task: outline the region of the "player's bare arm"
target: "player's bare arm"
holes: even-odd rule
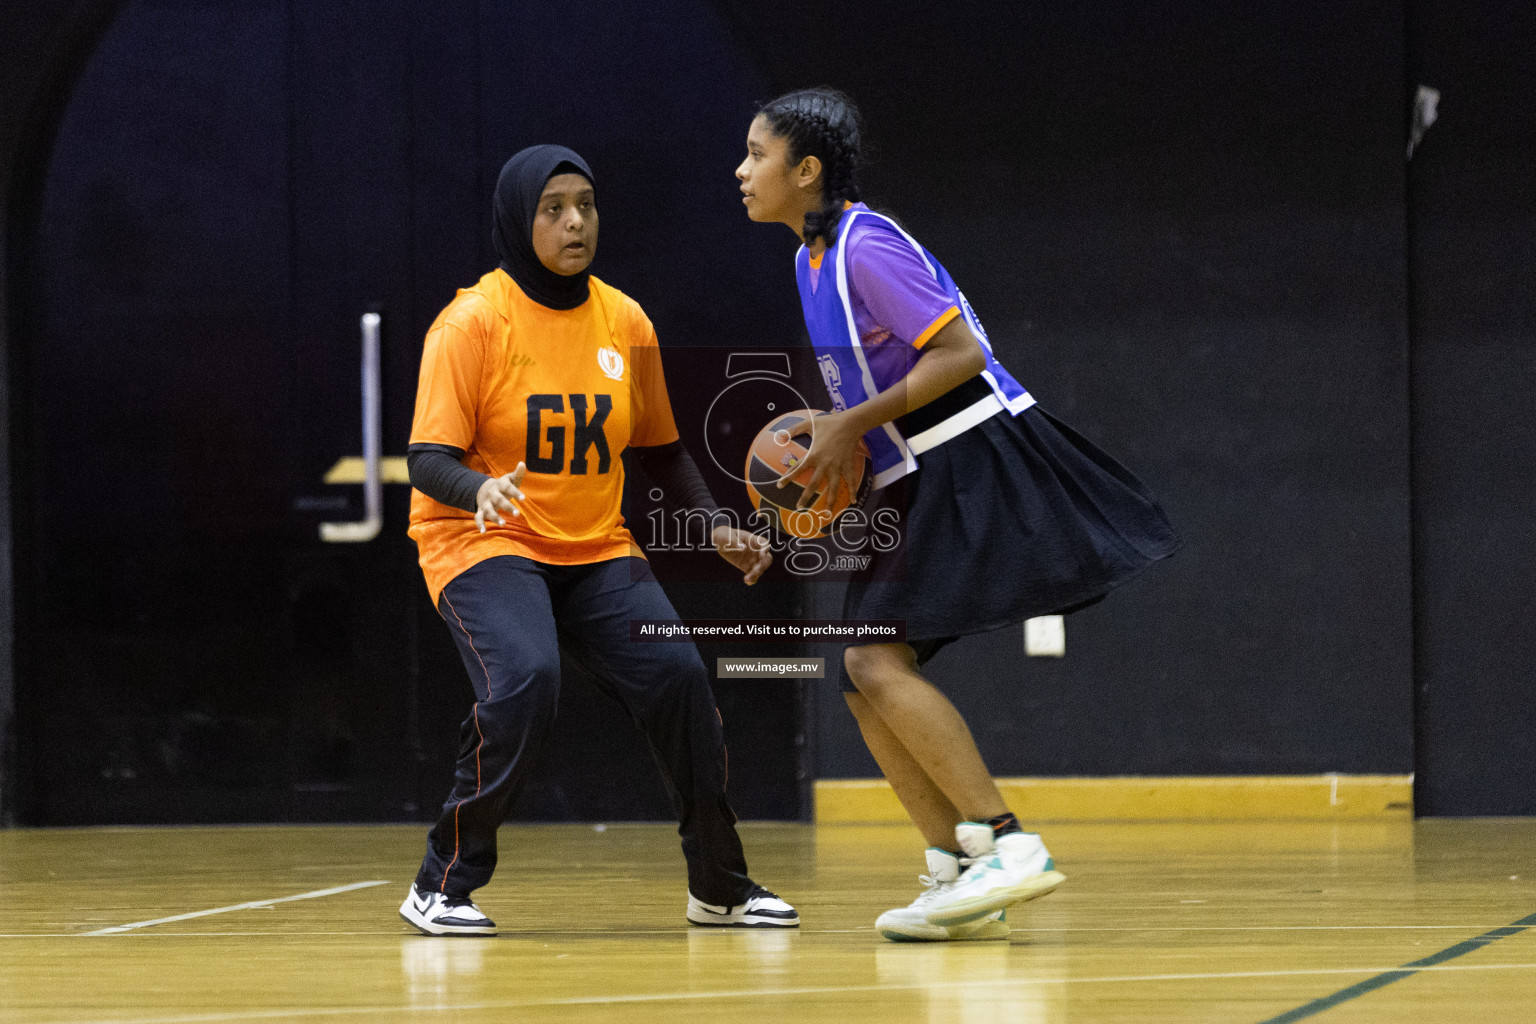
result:
[[[786,480],[810,470],[811,476],[798,507],[804,507],[814,497],[836,495],[843,480],[849,476],[858,456],[857,443],[869,431],[931,402],[980,373],[986,367],[986,358],[979,342],[963,317],[956,316],[930,339],[901,387],[888,389],[847,410],[815,417],[812,446],[805,460],[778,482],[781,488]]]

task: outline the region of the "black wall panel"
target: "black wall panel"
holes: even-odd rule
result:
[[[1413,157],[1409,182],[1414,358],[1415,597],[1420,770],[1416,797],[1421,814],[1536,814],[1536,491],[1536,192],[1536,9],[1528,4],[1415,0],[1410,4],[1411,86],[1422,82],[1441,91],[1440,116]]]
[[[587,153],[604,187],[602,275],[642,300],[666,344],[752,346],[800,339],[787,230],[744,223],[732,177],[753,102],[816,81],[845,87],[863,104],[875,149],[866,195],[897,214],[954,271],[1008,362],[1044,405],[1119,456],[1157,490],[1188,542],[1176,558],[1069,623],[1066,660],[1024,659],[1014,631],[962,641],[933,663],[999,774],[1418,771],[1420,813],[1536,813],[1532,714],[1532,429],[1536,123],[1528,98],[1536,33],[1529,7],[1501,0],[1143,6],[1119,2],[1065,10],[963,2],[946,5],[663,3],[622,14],[602,5],[140,3],[102,35],[116,4],[63,4],[10,21],[1,86],[11,452],[23,727],[32,750],[78,749],[55,764],[29,755],[30,780],[0,762],[0,815],[50,821],[419,815],[439,796],[464,680],[398,535],[382,569],[288,547],[323,519],[357,515],[358,494],[316,482],[337,453],[355,448],[356,313],[386,303],[386,448],[403,447],[421,332],[439,308],[491,263],[486,202],[500,160],[524,143],[561,139]],[[795,814],[799,687],[721,684],[735,777],[764,816]],[[645,757],[635,739],[593,746],[591,724],[569,719],[521,814],[560,819],[602,799],[646,815],[665,813],[664,796],[643,772],[603,773]],[[705,581],[670,586],[684,615],[835,609],[836,585],[753,591]],[[815,771],[828,777],[875,772],[831,683],[808,687]],[[200,786],[135,804],[115,751],[137,746],[202,763]],[[1419,80],[1443,89],[1442,116],[1404,174],[1407,101]],[[359,770],[380,773],[389,798],[350,800],[326,788]],[[708,389],[673,387],[684,435],[699,431]],[[387,628],[345,596],[362,591],[405,612]],[[253,416],[217,396],[219,381],[236,380]],[[175,528],[152,542],[134,521],[150,513]],[[379,736],[388,767],[358,759]],[[155,297],[195,291],[195,308]],[[399,532],[402,488],[387,508]]]
[[[31,625],[22,644],[23,818],[38,822],[409,818],[431,813],[444,795],[469,688],[426,596],[405,531],[406,488],[386,489],[385,532],[367,545],[321,545],[318,523],[360,517],[361,489],[321,483],[336,458],[358,452],[358,315],[382,309],[385,452],[404,452],[423,332],[438,310],[495,263],[489,244],[490,187],[503,160],[521,146],[558,138],[587,152],[603,189],[604,233],[597,271],[638,298],[669,345],[775,338],[795,321],[764,314],[750,255],[717,274],[715,254],[749,226],[716,213],[740,214],[716,128],[750,112],[755,78],[710,9],[682,0],[614,16],[597,5],[564,13],[603,30],[575,49],[541,45],[568,26],[538,5],[316,5],[254,0],[225,5],[173,0],[125,4],[74,85],[24,239],[16,318],[31,362],[16,380],[24,451],[21,589]],[[671,809],[642,737],[572,669],[555,740],[518,811],[528,817],[668,817]],[[795,817],[803,811],[798,691],[722,685],[719,699],[732,745],[761,752],[735,774],[735,804],[744,816]],[[715,605],[722,587],[680,584],[672,595],[687,614]],[[778,585],[750,595],[762,615],[790,615],[794,591]],[[677,388],[678,419],[696,424],[708,396]],[[657,132],[628,145],[640,124]]]
[[[1411,771],[1407,353],[1403,267],[1402,10],[1384,0],[1363,4],[1097,4],[1080,8],[954,3],[924,18],[866,17],[860,4],[732,5],[782,87],[829,81],[861,102],[877,155],[865,178],[868,198],[893,210],[957,277],[1007,362],[1044,405],[1121,458],[1156,490],[1188,540],[1181,554],[1070,623],[1065,661],[1024,660],[1017,632],[966,640],[934,661],[933,674],[978,727],[989,766],[1003,774]],[[839,697],[824,690],[819,762],[822,775],[865,775],[875,770]],[[811,24],[859,25],[857,33],[805,30]]]
[[[28,364],[23,346],[14,345],[12,282],[26,275],[17,244],[18,226],[29,220],[35,211],[44,154],[50,149],[60,112],[74,82],[116,9],[116,0],[69,0],[55,4],[22,6],[6,12],[6,31],[0,35],[0,385],[0,489],[0,826],[16,822],[17,795],[23,790],[17,752],[14,637],[18,628],[25,629],[27,621],[16,606],[13,541],[18,519],[12,491],[14,467],[27,463],[25,453],[17,450],[13,429],[14,407],[9,381]]]

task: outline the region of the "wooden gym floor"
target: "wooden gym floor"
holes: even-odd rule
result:
[[[496,939],[439,939],[417,935],[395,915],[425,840],[417,827],[274,827],[0,831],[0,1021],[17,1024],[284,1021],[305,1022],[710,1021],[1155,1022],[1511,1022],[1536,1020],[1536,820],[1058,825],[1043,831],[1069,881],[1058,893],[1011,911],[1011,942],[897,945],[880,940],[871,929],[876,914],[916,895],[922,843],[908,826],[745,825],[753,876],[799,905],[805,925],[798,931],[709,931],[685,926],[682,860],[668,825],[507,826],[498,876],[477,897],[502,928]]]

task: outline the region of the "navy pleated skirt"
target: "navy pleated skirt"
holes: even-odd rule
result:
[[[919,457],[920,469],[880,492],[885,503],[901,509],[901,544],[889,552],[876,552],[867,568],[850,581],[844,603],[843,618],[905,620],[906,638],[924,662],[949,641],[1045,615],[1067,613],[1093,603],[1180,547],[1180,538],[1144,484],[1118,462],[1037,405],[1017,415],[998,414]]]

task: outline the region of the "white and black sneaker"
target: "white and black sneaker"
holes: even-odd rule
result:
[[[703,926],[747,927],[798,927],[800,922],[797,912],[792,906],[762,886],[755,884],[743,904],[732,906],[712,905],[699,900],[690,891],[686,915],[691,924]]]
[[[423,892],[413,883],[409,894],[400,909],[401,918],[428,935],[463,935],[492,936],[496,934],[496,925],[468,897],[454,896],[439,892]]]

